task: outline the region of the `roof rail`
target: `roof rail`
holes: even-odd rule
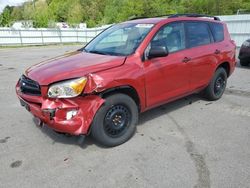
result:
[[[220,18],[215,16],[206,15],[200,14],[172,14],[174,15],[169,15],[168,18],[172,18],[183,17],[204,17],[213,18],[215,20],[220,21]]]
[[[166,14],[168,15],[164,15],[154,16],[155,17],[165,17],[170,18],[185,17],[202,17],[213,18],[215,20],[220,21],[220,18],[216,16],[213,16],[201,14]],[[150,18],[148,17],[142,17],[144,16],[140,17],[132,16],[128,18],[128,20],[132,20],[143,19]]]
[[[128,20],[132,20],[143,19],[148,18],[150,17],[146,17],[140,16],[142,17],[137,17],[134,15],[132,17],[131,15],[128,19]]]

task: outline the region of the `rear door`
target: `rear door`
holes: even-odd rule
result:
[[[191,61],[187,62],[191,65],[191,73],[190,84],[191,90],[199,89],[199,88],[204,86],[208,84],[214,72],[214,67],[217,63],[218,61],[217,57],[217,53],[221,53],[217,50],[215,43],[214,45],[214,41],[210,27],[208,22],[198,21],[187,21],[185,23],[187,43],[189,53],[188,54],[188,59]]]
[[[236,59],[236,49],[235,42],[232,40],[231,39],[230,35],[228,32],[226,25],[225,25],[221,22],[210,22],[209,24],[213,35],[214,41],[213,48],[215,51],[216,56],[218,60],[218,63],[228,62],[232,62],[231,67],[231,71],[233,70],[235,65]]]

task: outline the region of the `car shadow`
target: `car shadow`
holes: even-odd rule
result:
[[[52,143],[50,144],[54,145],[58,143],[61,144],[69,145],[73,145],[78,146],[84,149],[88,147],[88,146],[95,145],[102,148],[105,148],[95,141],[91,136],[86,136],[83,140],[83,137],[66,134],[57,132],[50,128],[45,124],[44,124],[41,126],[37,125],[36,120],[37,119],[33,118],[34,125],[35,123],[37,127],[41,132],[52,140]]]
[[[147,122],[148,121],[155,119],[161,116],[170,112],[172,112],[186,106],[191,105],[195,102],[199,101],[200,100],[205,100],[198,94],[194,94],[189,96],[188,96],[169,103],[167,103],[158,107],[151,109],[141,114],[139,120],[138,126],[140,126]]]
[[[160,106],[147,111],[141,114],[140,113],[139,121],[137,126],[143,126],[146,122],[157,118],[163,115],[181,108],[188,105],[192,105],[195,101],[204,100],[198,94],[194,94],[189,96]],[[44,126],[37,126],[41,131],[44,134],[49,137],[52,141],[52,145],[59,143],[61,144],[78,146],[84,149],[92,145],[94,145],[98,147],[106,149],[107,147],[101,145],[97,142],[90,136],[86,136],[84,140],[81,137],[77,136],[73,136],[56,132],[51,129],[46,125],[42,125]],[[37,124],[35,118],[33,118],[34,123]]]

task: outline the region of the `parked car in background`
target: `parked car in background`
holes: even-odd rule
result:
[[[240,49],[239,56],[241,66],[246,66],[250,64],[250,39],[249,39],[245,41],[242,45]]]
[[[132,20],[112,26],[101,33],[83,48],[75,52],[43,62],[26,70],[17,83],[16,92],[22,105],[36,117],[53,129],[59,132],[83,136],[91,134],[100,143],[106,146],[116,146],[125,142],[132,137],[136,129],[139,113],[194,93],[203,92],[208,100],[219,100],[225,91],[228,77],[233,73],[236,63],[236,45],[231,39],[226,25],[216,17],[210,17],[203,15],[186,15],[178,14],[165,17]]]

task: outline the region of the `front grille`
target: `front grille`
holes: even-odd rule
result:
[[[22,75],[19,82],[21,91],[22,93],[30,95],[41,95],[41,91],[40,86],[36,81],[34,81],[23,75]]]

